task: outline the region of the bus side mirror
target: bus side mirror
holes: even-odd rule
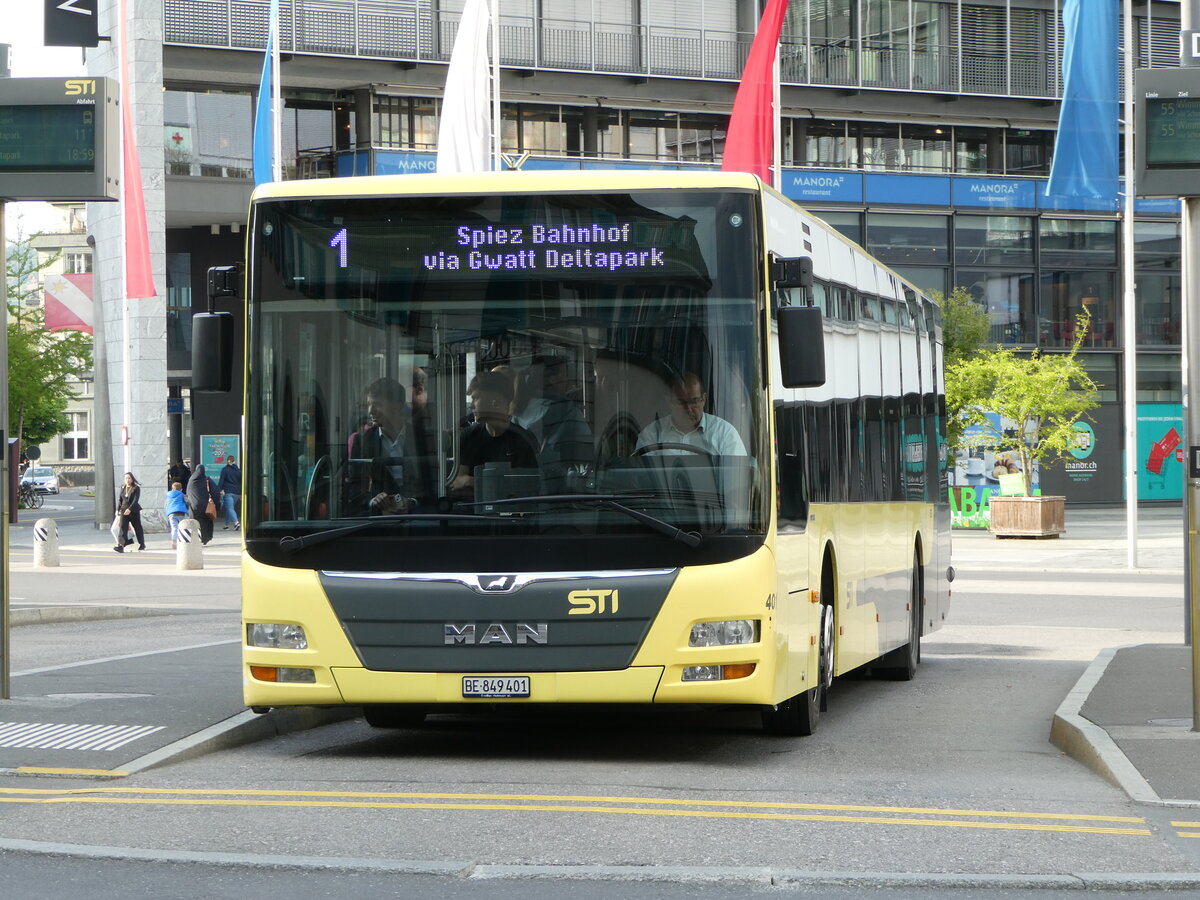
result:
[[[229,392],[232,388],[232,376],[234,352],[234,318],[232,313],[226,312],[195,313],[192,322],[192,367],[191,390],[199,392]]]
[[[823,317],[820,309],[816,307],[785,307],[778,310],[780,369],[783,386],[790,388],[820,387],[826,382],[825,365]]]

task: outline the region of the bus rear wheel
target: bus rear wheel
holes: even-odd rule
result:
[[[763,730],[769,734],[783,736],[808,736],[814,733],[821,714],[827,707],[827,699],[833,676],[833,607],[827,603],[822,605],[820,614],[817,683],[814,687],[775,706],[763,708],[761,715]]]
[[[426,717],[426,711],[421,707],[399,704],[381,704],[364,706],[363,714],[366,721],[372,728],[387,729],[394,729],[412,727],[422,724]]]

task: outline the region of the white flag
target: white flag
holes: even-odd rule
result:
[[[489,0],[466,0],[448,67],[438,138],[437,159],[437,173],[468,173],[489,171],[491,167],[491,83],[488,46],[490,15]]]

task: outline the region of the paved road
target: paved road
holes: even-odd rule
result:
[[[1020,874],[1048,888],[1103,872],[1117,883],[1160,884],[1171,875],[1200,880],[1200,827],[1191,811],[1144,808],[1048,744],[1050,717],[1100,646],[1144,641],[1178,641],[1182,607],[1177,580],[1181,531],[1162,515],[1147,538],[1148,570],[1135,572],[1094,564],[1098,577],[1064,576],[1053,569],[1054,556],[1096,552],[1108,564],[1113,554],[1063,543],[1017,549],[978,535],[960,536],[951,625],[927,641],[923,669],[910,685],[850,679],[839,683],[819,734],[799,740],[765,738],[752,715],[733,711],[584,709],[439,715],[418,731],[377,732],[356,719],[162,766],[116,782],[0,777],[0,848],[24,841],[257,857],[368,859],[445,867],[518,866],[511,874],[568,873],[632,878],[652,867],[678,867],[736,880],[754,872],[917,873],[933,881],[946,873],[988,879],[999,873]],[[212,687],[197,678],[197,696]]]

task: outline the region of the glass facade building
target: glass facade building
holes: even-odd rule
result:
[[[1124,358],[1122,270],[1132,264],[1137,288],[1138,400],[1157,423],[1180,407],[1180,247],[1178,203],[1138,200],[1134,258],[1123,258],[1118,206],[1047,199],[1043,189],[1054,151],[1064,43],[1061,4],[1036,0],[791,0],[781,45],[783,190],[905,276],[930,291],[965,287],[989,313],[993,341],[1021,350],[1064,351],[1076,337],[1076,313],[1091,315],[1082,353],[1105,391],[1096,439],[1119,442]],[[526,168],[657,167],[719,167],[734,92],[761,10],[756,0],[502,0],[500,24],[502,150]],[[444,79],[464,0],[281,0],[284,178],[432,171]],[[168,182],[250,178],[254,102],[266,33],[267,0],[165,0],[163,8],[164,131]],[[1178,66],[1179,3],[1136,3],[1133,25],[1136,67]],[[176,240],[171,267],[171,338],[180,350],[187,346],[188,260],[207,257]],[[1080,500],[1121,500],[1119,476],[1061,487]],[[204,240],[192,220],[190,241]]]

